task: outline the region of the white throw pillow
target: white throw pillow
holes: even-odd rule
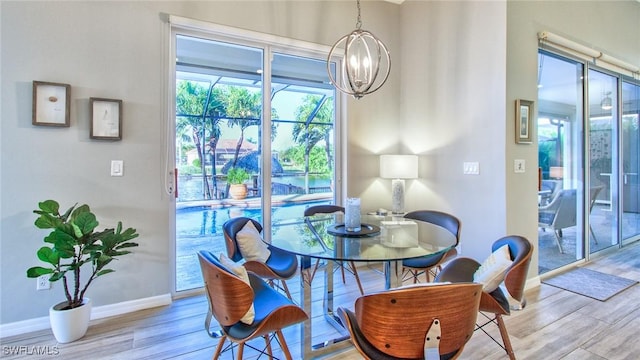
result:
[[[234,262],[225,255],[221,253],[219,259],[220,257],[220,263],[226,268],[241,279],[243,281],[251,286],[247,271],[243,266],[238,264]],[[248,325],[252,324],[255,318],[255,309],[253,303],[247,312],[240,320],[242,322]]]
[[[266,243],[262,239],[259,232],[251,221],[248,221],[245,225],[236,235],[236,240],[241,253],[243,257],[246,261],[253,261],[266,262],[271,253]]]
[[[495,251],[484,261],[480,267],[474,274],[474,282],[483,284],[483,291],[489,293],[495,290],[503,281],[506,274],[506,270],[510,267],[513,262],[510,257],[508,245],[504,245]]]

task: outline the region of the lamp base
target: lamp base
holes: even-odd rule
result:
[[[404,214],[404,201],[405,179],[393,179],[391,184],[392,202],[392,214]]]

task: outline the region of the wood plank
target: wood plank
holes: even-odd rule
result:
[[[640,328],[640,286],[635,286],[604,302],[602,302],[543,284],[526,292],[528,303],[524,310],[515,312],[504,318],[518,359],[608,360],[635,359],[640,352],[640,343],[634,340]],[[10,354],[3,352],[10,347],[46,347],[59,349],[61,359],[178,359],[182,360],[211,359],[218,341],[209,337],[204,330],[204,319],[207,309],[206,296],[199,294],[190,297],[177,299],[170,305],[92,321],[87,336],[71,344],[57,344],[49,329],[0,339],[3,347],[2,359],[31,359],[38,358],[23,352]],[[586,266],[592,269],[640,281],[640,246],[634,244],[595,260]],[[338,331],[322,319],[322,299],[323,273],[321,268],[312,286],[314,343],[338,335]],[[507,354],[481,331],[477,331],[464,349],[461,359],[507,359]],[[352,275],[346,274],[347,282],[343,285],[338,271],[334,276],[335,304],[351,308],[359,293]],[[382,291],[384,284],[384,277],[367,265],[358,268],[365,292]],[[284,333],[294,359],[300,359],[300,327],[294,326],[285,329]],[[352,348],[324,356],[324,360],[361,359],[358,353]],[[295,299],[299,299],[299,286],[297,277],[287,281]],[[487,332],[499,337],[497,326],[487,326]],[[257,359],[257,354],[247,349],[245,359]],[[276,356],[282,353],[277,343],[273,348]],[[232,359],[231,353],[225,353],[222,359]],[[256,339],[255,345],[263,345],[262,339]]]

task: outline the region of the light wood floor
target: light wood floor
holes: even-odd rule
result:
[[[506,324],[518,359],[576,359],[585,360],[608,359],[640,359],[640,343],[637,339],[640,329],[640,286],[636,285],[606,301],[602,302],[543,284],[527,292],[528,306],[506,318]],[[121,316],[92,321],[87,336],[71,344],[58,344],[49,330],[42,331],[1,339],[3,359],[128,359],[210,359],[218,341],[207,337],[203,327],[207,299],[202,295],[176,300],[172,305],[137,312]],[[636,244],[590,263],[586,267],[640,281],[640,245]],[[509,359],[502,349],[481,332],[476,332],[464,350],[461,359]],[[320,291],[322,280],[320,274],[314,283],[314,340],[325,339],[338,334],[319,315],[321,310]],[[348,274],[347,285],[342,286],[340,276],[336,273],[336,304],[351,306],[358,295],[357,287]],[[366,292],[380,290],[383,285],[382,275],[363,266],[360,271]],[[286,328],[285,335],[295,360],[300,358],[299,326]],[[324,359],[361,359],[354,349],[350,348],[330,355]],[[297,278],[289,281],[291,290],[298,291]],[[246,350],[245,358],[256,359],[255,354]],[[49,354],[37,355],[38,349],[45,349]],[[225,353],[222,359],[232,359],[230,353]],[[256,345],[262,345],[262,341],[257,340]],[[18,353],[11,354],[11,348]]]

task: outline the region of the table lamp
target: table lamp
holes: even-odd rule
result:
[[[380,155],[380,177],[390,179],[392,179],[392,214],[404,214],[404,199],[405,179],[414,179],[418,178],[418,155]]]

